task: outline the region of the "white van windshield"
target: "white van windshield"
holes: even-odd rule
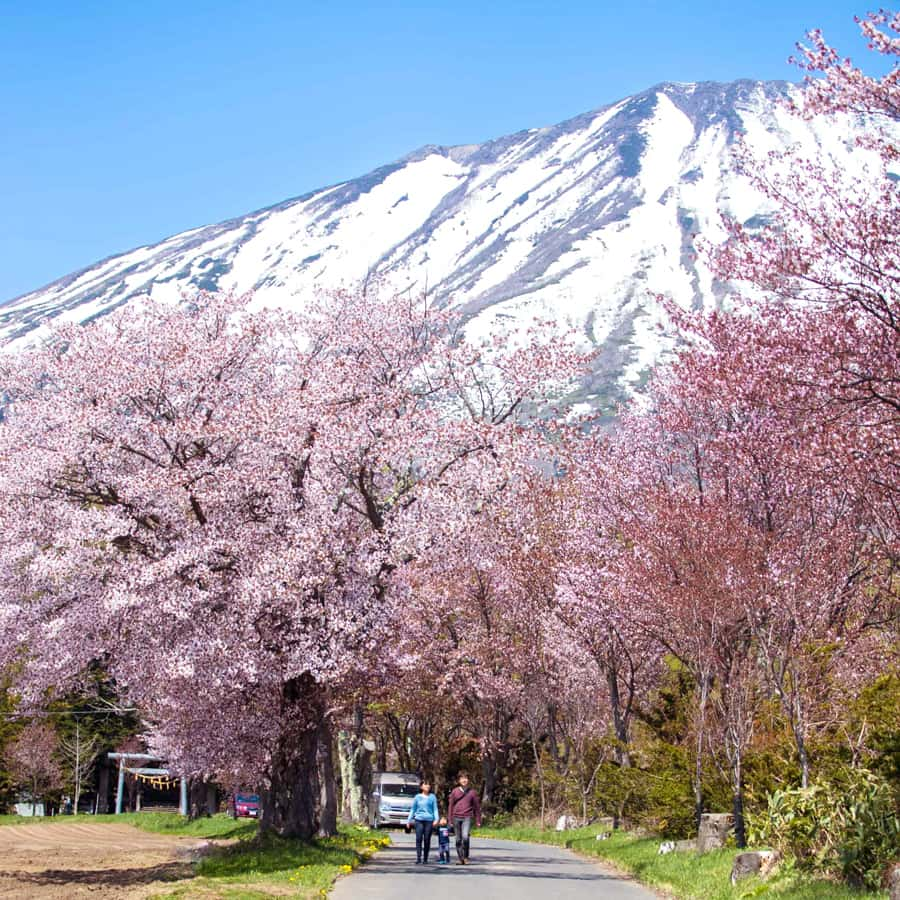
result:
[[[400,796],[416,796],[420,791],[419,785],[410,783],[405,784],[401,783],[385,783],[381,785],[381,792],[383,795]]]

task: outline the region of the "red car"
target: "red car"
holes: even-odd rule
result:
[[[260,802],[258,794],[249,794],[235,793],[229,803],[229,812],[234,818],[243,817],[259,818],[260,812]]]

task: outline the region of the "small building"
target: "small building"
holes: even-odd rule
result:
[[[16,802],[13,806],[14,814],[23,817],[41,817],[45,816],[45,808],[43,802],[32,803],[30,800],[23,799]]]

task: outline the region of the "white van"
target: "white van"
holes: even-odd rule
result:
[[[419,793],[420,779],[415,773],[375,772],[373,776],[373,788],[371,802],[371,827],[376,828],[382,825],[401,825],[407,822],[413,799]]]

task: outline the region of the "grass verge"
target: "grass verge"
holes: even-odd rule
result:
[[[308,899],[325,897],[338,876],[349,873],[378,850],[390,843],[390,839],[372,832],[366,828],[350,826],[342,829],[339,835],[308,843],[271,836],[260,836],[242,840],[200,860],[196,865],[196,878],[158,896],[170,898],[221,898],[225,900],[254,900],[276,896]]]
[[[0,815],[0,825],[31,825],[72,823],[91,824],[128,824],[149,832],[181,836],[217,838],[249,838],[256,835],[259,826],[254,819],[233,819],[222,814],[190,821],[174,813],[141,812],[120,814],[41,817],[24,817],[12,815]]]
[[[863,892],[830,881],[810,878],[786,866],[764,882],[756,877],[745,879],[732,888],[730,876],[734,856],[740,851],[726,848],[699,856],[693,852],[658,855],[659,838],[642,838],[616,831],[608,840],[596,841],[596,835],[601,829],[595,827],[562,832],[543,830],[533,826],[511,826],[504,828],[478,830],[477,835],[507,839],[568,846],[580,853],[601,858],[642,883],[680,900],[744,900],[761,897],[783,900],[876,900],[888,897],[886,892]]]
[[[326,896],[333,883],[340,875],[350,873],[364,860],[389,843],[390,839],[373,833],[367,829],[350,827],[335,837],[322,839],[310,844],[273,837],[244,842],[201,860],[197,868],[197,878],[187,886],[189,893],[174,892],[165,896],[183,897],[204,896],[199,892],[207,888],[214,891],[213,896],[236,900],[255,900],[262,897],[287,896],[302,898],[317,898]]]

